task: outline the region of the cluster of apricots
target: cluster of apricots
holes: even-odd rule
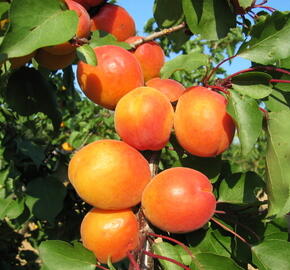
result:
[[[173,233],[186,233],[200,228],[208,222],[214,213],[216,206],[216,201],[210,181],[204,174],[190,168],[181,167],[171,168],[152,176],[149,164],[140,151],[159,151],[168,144],[170,135],[173,131],[179,143],[190,154],[202,157],[213,157],[220,154],[228,148],[232,141],[235,130],[234,122],[226,111],[227,100],[223,95],[201,86],[195,86],[185,89],[183,85],[173,79],[160,79],[160,72],[165,60],[163,49],[154,40],[135,46],[134,50],[129,51],[115,45],[106,45],[93,48],[99,64],[95,66],[79,61],[77,68],[77,79],[84,94],[95,103],[114,112],[115,129],[121,140],[98,140],[83,147],[74,154],[69,164],[68,171],[69,180],[80,197],[94,208],[85,215],[81,225],[81,236],[83,245],[94,253],[99,262],[103,263],[120,261],[127,256],[128,252],[138,249],[140,241],[138,220],[132,208],[139,205],[150,223],[162,230]],[[68,8],[77,12],[79,21],[76,37],[88,37],[90,32],[98,29],[113,34],[118,40],[133,44],[143,37],[135,36],[135,22],[125,9],[117,5],[109,4],[102,0],[63,0]],[[39,49],[33,56],[39,64],[50,69],[59,69],[71,64],[75,57],[75,48],[69,41],[62,44]],[[87,11],[98,6],[96,13],[91,19]]]
[[[169,142],[170,134],[174,132],[179,143],[190,154],[202,157],[213,157],[225,151],[231,143],[235,132],[235,124],[226,111],[227,100],[223,95],[201,86],[186,88],[176,80],[160,78],[160,71],[164,63],[164,51],[155,41],[138,44],[134,50],[129,51],[115,45],[106,45],[93,48],[99,63],[95,66],[79,61],[77,68],[77,79],[84,94],[95,103],[114,112],[115,129],[121,140],[100,139],[85,146],[76,152],[70,161],[68,169],[69,180],[80,197],[94,208],[85,215],[81,225],[81,236],[83,245],[94,253],[99,262],[103,263],[120,261],[126,257],[129,252],[140,248],[139,222],[132,208],[140,205],[145,216],[151,224],[162,230],[173,233],[184,233],[199,229],[207,223],[214,214],[216,203],[212,185],[205,175],[191,168],[179,167],[167,169],[152,177],[149,164],[142,154],[143,150],[158,151],[164,148]],[[134,25],[129,16],[122,25],[123,29],[117,29],[118,19],[114,20],[115,25],[104,30],[114,34],[120,40],[133,43],[142,37],[134,36],[135,30],[130,31],[123,25]],[[102,20],[94,19],[93,29],[100,29],[104,20],[117,16],[112,10],[104,10]],[[91,7],[93,0],[77,0],[86,7]]]

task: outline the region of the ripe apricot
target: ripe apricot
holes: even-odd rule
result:
[[[166,95],[172,103],[173,102],[174,102],[178,100],[178,99],[183,93],[185,91],[185,87],[180,83],[175,80],[171,79],[163,79],[156,77],[157,78],[153,78],[146,82],[146,86],[152,87],[160,91]]]
[[[76,57],[76,52],[74,51],[68,54],[64,55],[57,55],[51,54],[48,52],[42,49],[39,49],[36,54],[35,56],[35,60],[39,63],[38,64],[46,68],[51,70],[55,70],[62,69],[72,64]]]
[[[84,7],[80,4],[72,0],[64,0],[69,10],[72,10],[76,12],[78,16],[78,24],[75,36],[79,38],[87,38],[90,33],[91,24],[90,17],[88,13]],[[44,47],[43,49],[52,54],[57,55],[66,55],[75,51],[75,46],[68,42],[52,46]]]
[[[92,7],[98,6],[99,5],[105,1],[103,0],[75,0],[73,1],[77,2],[87,9],[87,10],[91,8]]]
[[[116,107],[115,112],[115,128],[119,136],[128,144],[139,150],[160,150],[167,144],[173,124],[173,114],[174,116],[173,108],[166,96],[156,89],[149,87],[140,87],[131,91],[121,98]]]
[[[152,41],[141,44],[138,47],[131,52],[135,55],[139,62],[141,66],[144,76],[144,80],[147,81],[155,77],[161,76],[160,75],[160,71],[165,61],[165,57],[163,49],[159,46],[157,42]],[[124,41],[128,43],[131,44],[138,40],[142,39],[142,37],[136,36],[132,37],[130,37]]]
[[[11,67],[14,69],[16,69],[26,64],[27,63],[35,56],[36,52],[36,51],[33,52],[27,55],[19,57],[10,58],[9,60],[11,64]]]
[[[150,171],[148,162],[138,151],[124,142],[115,140],[100,140],[89,144],[78,151],[72,158],[68,167],[68,175],[70,180],[76,191],[83,200],[95,207],[103,209],[122,209],[134,206],[140,202],[143,190],[150,180]]]
[[[180,97],[177,104],[174,119],[174,128],[177,139],[180,144],[185,150],[194,155],[204,157],[212,157],[220,154],[228,148],[232,141],[235,130],[235,125],[230,115],[226,111],[227,100],[224,96],[205,87],[198,86],[188,88]]]
[[[94,253],[99,262],[103,263],[107,263],[109,259],[114,263],[123,259],[127,256],[127,252],[131,251],[137,248],[139,244],[139,225],[136,217],[131,209],[115,210],[103,210],[95,208],[88,212],[82,221],[80,231],[83,245]]]
[[[174,168],[168,169],[156,175],[146,187],[143,193],[142,202],[143,211],[147,219],[154,225],[162,230],[174,233],[186,233],[200,228],[205,225],[214,213],[216,205],[216,200],[212,192],[212,186],[207,177],[198,171],[189,168],[181,167],[176,167]]]
[[[98,30],[102,30],[115,36],[118,41],[123,41],[130,37],[135,35],[136,29],[134,20],[128,12],[124,8],[120,6],[106,3],[108,4],[103,5],[98,12],[91,20],[92,21],[91,28],[92,31]]]
[[[96,47],[94,49],[98,62],[97,66],[89,65],[81,61],[78,63],[77,72],[77,76],[79,84],[85,95],[95,103],[109,109],[114,109],[120,98],[127,93],[135,88],[143,85],[144,83],[141,67],[135,57],[128,51],[120,47],[112,45],[106,45],[104,46]]]

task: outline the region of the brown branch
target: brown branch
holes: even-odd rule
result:
[[[158,38],[169,34],[180,30],[186,27],[186,26],[185,22],[182,22],[181,24],[174,26],[170,28],[164,29],[158,32],[155,32],[151,34],[146,37],[141,38],[138,40],[129,44],[133,47],[131,48],[136,48],[137,46],[142,44],[146,42],[148,42],[154,40]]]
[[[140,228],[140,245],[138,249],[134,251],[133,255],[134,255],[136,261],[139,266],[140,270],[153,270],[154,268],[154,260],[152,257],[148,256],[146,252],[150,252],[151,248],[151,242],[150,244],[148,237],[147,239],[148,234],[153,232],[148,223],[145,217],[141,207],[140,206],[137,216]],[[147,152],[143,154],[147,159],[149,163],[151,175],[153,178],[158,172],[158,167],[161,151],[145,151]],[[129,270],[135,270],[135,268],[134,264],[130,263]]]

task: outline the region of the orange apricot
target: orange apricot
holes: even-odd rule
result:
[[[113,210],[122,209],[134,206],[140,202],[143,190],[150,180],[150,171],[148,162],[138,151],[124,142],[115,140],[99,140],[87,145],[74,154],[69,163],[68,170],[69,179],[79,196],[85,201],[95,207],[102,209],[109,209]]]
[[[115,36],[118,41],[123,41],[130,37],[135,35],[136,29],[134,20],[128,12],[124,8],[120,6],[106,3],[108,4],[103,5],[98,12],[91,20],[92,21],[91,28],[92,31],[98,30],[102,30]]]
[[[94,208],[87,213],[82,221],[80,231],[83,245],[94,253],[99,262],[106,263],[110,260],[114,263],[126,258],[128,252],[137,248],[139,244],[139,225],[136,217],[131,209],[115,210],[103,210]]]
[[[11,64],[11,67],[14,69],[16,69],[26,64],[27,63],[35,56],[36,52],[36,51],[33,52],[27,55],[19,57],[10,58],[9,60]]]
[[[135,55],[139,62],[141,66],[144,76],[144,80],[147,81],[155,77],[161,76],[160,75],[160,71],[165,61],[165,57],[163,49],[159,46],[157,42],[151,41],[150,42],[146,42],[138,46],[131,52]],[[129,37],[129,38],[124,41],[130,44],[131,44],[138,40],[142,39],[142,37],[136,36],[132,37]]]
[[[235,125],[231,117],[226,111],[227,101],[224,96],[205,87],[198,86],[188,88],[180,97],[177,104],[174,119],[174,128],[177,139],[180,144],[185,150],[194,155],[204,157],[212,157],[220,154],[228,148],[232,141],[235,131]]]
[[[180,83],[175,80],[171,79],[163,79],[156,77],[157,78],[153,78],[146,82],[146,86],[152,87],[160,91],[166,95],[172,103],[173,102],[174,102],[178,100],[178,99],[183,93],[185,91],[185,87]]]
[[[115,127],[116,131],[123,141],[124,141],[138,150],[160,150],[166,145],[169,139],[171,130],[173,126],[173,117],[174,115],[173,108],[166,96],[156,89],[149,87],[138,87],[121,98],[116,107],[115,112]]]
[[[85,95],[95,103],[109,109],[113,110],[121,97],[135,88],[143,85],[144,83],[141,67],[135,57],[128,51],[120,47],[112,45],[106,45],[104,46],[96,47],[94,49],[98,62],[97,66],[93,66],[80,61],[77,68],[77,76],[79,84]]]
[[[68,66],[73,63],[76,57],[76,52],[74,51],[68,54],[64,55],[57,55],[51,54],[48,52],[42,49],[39,49],[36,54],[35,56],[35,60],[37,61],[39,65],[51,70],[55,70],[62,69]]]
[[[78,24],[77,29],[75,35],[79,38],[87,38],[90,33],[91,24],[90,17],[88,13],[84,7],[80,4],[72,0],[64,0],[69,10],[72,10],[76,12],[78,16]],[[43,49],[52,54],[57,55],[66,55],[75,51],[75,46],[68,42],[52,46],[44,47]]]
[[[142,206],[144,214],[151,223],[162,230],[174,233],[184,233],[199,229],[207,223],[214,213],[216,205],[216,199],[212,192],[213,187],[207,177],[198,171],[189,168],[181,167],[176,167],[174,168],[168,169],[156,175],[146,187],[143,193],[142,200]]]

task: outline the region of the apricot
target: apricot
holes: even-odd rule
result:
[[[75,1],[71,0],[64,0],[69,10],[72,10],[76,12],[78,16],[78,24],[77,29],[75,35],[78,38],[84,38],[88,37],[90,33],[91,23],[89,14],[83,6]],[[73,52],[76,48],[71,43],[67,42],[64,43],[52,46],[44,47],[43,49],[52,54],[57,55],[66,55]]]
[[[156,175],[146,187],[143,193],[142,200],[142,206],[144,214],[151,223],[162,230],[173,233],[184,233],[196,230],[205,225],[213,215],[216,207],[216,199],[212,192],[213,188],[210,182],[206,176],[198,171],[189,168],[181,167],[176,167],[165,170]]]
[[[136,217],[131,209],[115,210],[103,210],[95,208],[88,212],[82,221],[80,231],[83,245],[94,253],[99,262],[103,263],[107,263],[109,259],[114,263],[123,259],[127,256],[127,252],[131,251],[137,248],[139,244],[139,225]]]
[[[77,77],[79,84],[85,95],[95,103],[109,109],[113,110],[120,98],[130,91],[137,87],[142,86],[144,83],[141,67],[135,57],[128,51],[120,47],[112,45],[107,45],[103,46],[94,48],[94,49],[98,62],[98,66],[93,66],[80,61],[77,68]]]
[[[146,82],[146,86],[152,87],[160,91],[166,95],[168,97],[171,102],[176,102],[180,96],[184,93],[185,89],[185,87],[180,83],[175,80],[171,79],[163,79],[156,77],[157,78],[153,78]]]
[[[148,162],[138,151],[124,142],[115,140],[99,140],[87,145],[74,154],[69,163],[68,170],[68,176],[71,183],[80,197],[88,203],[97,208],[114,210],[132,207],[140,202],[143,190],[150,180],[150,171]]]
[[[144,76],[144,80],[147,81],[155,77],[161,76],[160,75],[160,71],[165,62],[165,57],[163,49],[156,42],[152,41],[141,44],[131,52],[135,55],[139,62],[141,66]],[[133,37],[129,37],[129,38],[124,41],[130,44],[131,44],[143,38],[139,36],[135,36]]]
[[[167,144],[173,124],[173,117],[174,115],[173,108],[166,96],[156,89],[149,87],[140,87],[131,91],[121,98],[116,107],[114,118],[116,131],[123,141],[124,141],[138,150],[160,150]]]
[[[87,9],[87,10],[91,8],[92,7],[98,6],[99,5],[105,1],[103,0],[75,0],[73,1],[77,2]]]
[[[136,29],[134,20],[128,12],[124,8],[120,6],[107,3],[101,7],[97,14],[91,19],[92,24],[91,25],[91,31],[102,30],[115,36],[118,41],[123,41],[130,37],[135,35]]]
[[[177,139],[180,144],[185,150],[194,155],[204,157],[212,157],[220,154],[228,148],[232,141],[235,131],[235,125],[232,118],[226,111],[227,101],[224,96],[205,87],[198,86],[188,88],[180,97],[177,104],[174,119],[174,128]]]
[[[62,69],[72,64],[74,61],[76,57],[76,52],[74,51],[68,54],[64,55],[57,55],[51,54],[48,52],[42,49],[39,49],[36,54],[35,56],[35,60],[37,61],[39,65],[51,70],[55,70]]]
[[[33,52],[27,55],[19,57],[10,58],[9,60],[11,64],[11,67],[14,69],[16,69],[26,64],[27,63],[35,56],[36,52],[36,51]]]

